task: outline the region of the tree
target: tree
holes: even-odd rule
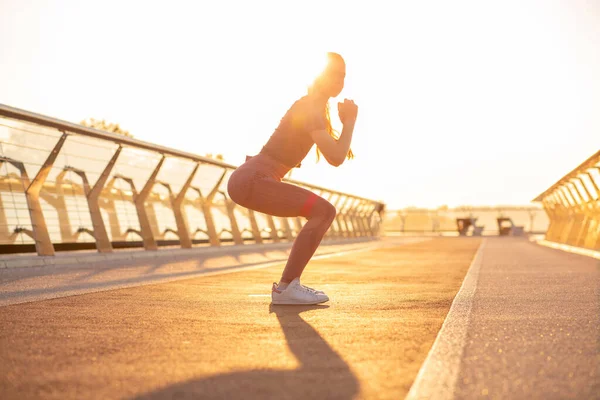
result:
[[[133,138],[133,135],[119,126],[119,124],[109,123],[104,120],[97,120],[93,118],[89,118],[80,122],[80,124],[84,126],[105,131],[122,135],[128,137]]]

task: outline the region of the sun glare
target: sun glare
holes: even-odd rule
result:
[[[327,65],[327,54],[323,52],[323,53],[308,52],[306,53],[299,53],[295,54],[288,76],[295,80],[305,88],[311,85],[314,81],[323,71]]]
[[[309,76],[307,83],[309,86],[325,69],[327,67],[328,61],[326,54],[318,54],[311,58],[309,58],[306,67],[307,72]]]

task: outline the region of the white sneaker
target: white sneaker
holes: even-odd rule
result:
[[[325,292],[321,290],[314,289],[305,285],[302,284],[302,286],[309,290],[314,292],[318,294],[325,294]]]
[[[273,283],[272,290],[272,304],[299,305],[306,305],[323,303],[329,300],[328,296],[326,294],[317,292],[313,289],[301,285],[298,277],[289,284],[285,290],[280,290],[275,282]]]

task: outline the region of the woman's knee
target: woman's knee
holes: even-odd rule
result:
[[[331,223],[335,219],[337,212],[336,208],[328,201],[320,197],[315,203],[310,217],[318,217],[323,219]]]

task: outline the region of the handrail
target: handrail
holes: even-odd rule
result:
[[[84,126],[55,118],[13,107],[0,103],[0,116],[11,118],[34,123],[40,125],[54,128],[60,131],[64,131],[76,133],[113,142],[118,144],[130,146],[163,154],[210,164],[230,169],[236,169],[237,166],[213,159],[191,153],[154,144],[148,142],[118,134]],[[317,190],[323,190],[340,195],[349,196],[363,200],[374,201],[374,200],[304,182],[290,179],[283,179],[287,182],[308,187]]]
[[[60,131],[67,131],[113,142],[115,143],[152,151],[162,154],[183,158],[235,169],[235,166],[213,159],[174,149],[169,148],[114,133],[104,131],[65,121],[58,119],[9,106],[0,103],[0,116],[21,120],[56,129]]]
[[[598,151],[557,181],[532,201],[542,203],[550,220],[550,224],[546,233],[546,240],[553,242],[565,244],[572,246],[595,250],[600,250],[600,190],[600,151]]]
[[[565,183],[590,169],[600,162],[600,150],[599,150],[578,166],[576,167],[556,182],[550,187],[536,197],[533,201],[536,202],[541,202],[548,194],[552,192],[557,188]]]

